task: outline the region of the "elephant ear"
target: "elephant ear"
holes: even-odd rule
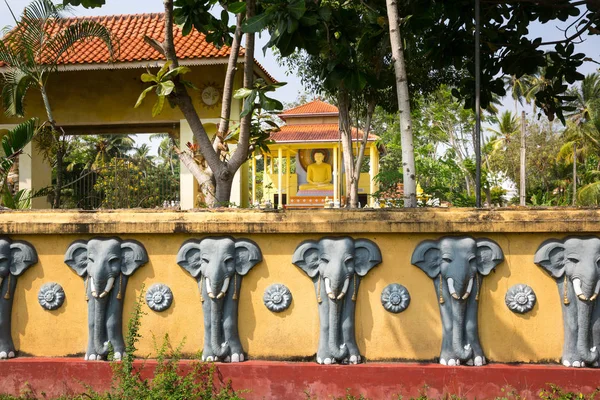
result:
[[[87,272],[87,266],[88,262],[87,257],[87,241],[77,240],[71,244],[67,250],[65,255],[64,262],[78,274],[79,276],[84,277]]]
[[[26,242],[20,241],[16,241],[10,244],[11,258],[10,270],[11,274],[17,276],[21,275],[24,271],[32,265],[37,263],[38,259],[36,251],[34,247],[30,244]]]
[[[121,249],[122,253],[121,258],[121,270],[124,275],[129,276],[133,274],[137,269],[149,261],[145,247],[137,241],[133,240],[123,240],[121,243]]]
[[[309,239],[308,241],[302,242],[296,249],[293,255],[292,262],[295,265],[301,268],[310,278],[314,278],[318,274],[319,260],[319,246],[318,242]]]
[[[355,253],[354,257],[355,271],[359,276],[363,277],[374,267],[382,262],[382,257],[380,249],[375,243],[367,239],[355,239]]]
[[[178,265],[179,265],[191,274],[196,279],[201,273],[201,266],[202,262],[201,257],[201,251],[199,242],[192,240],[188,240],[183,244],[178,252],[176,261]]]
[[[543,268],[548,272],[556,279],[558,279],[562,277],[565,271],[565,248],[563,242],[555,239],[551,239],[542,243],[536,252],[534,258],[534,263]]]
[[[503,252],[499,245],[492,240],[486,238],[482,238],[476,240],[477,246],[477,268],[480,274],[487,275],[499,264],[504,260]]]
[[[262,260],[262,254],[257,244],[250,240],[246,239],[237,239],[235,242],[235,264],[236,272],[240,275],[246,275],[250,269]]]
[[[425,272],[432,279],[440,274],[440,256],[439,241],[429,240],[424,240],[415,249],[411,258],[411,264],[415,265]]]

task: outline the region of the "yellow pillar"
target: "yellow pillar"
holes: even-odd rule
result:
[[[286,154],[286,192],[285,190],[287,202],[289,203],[290,189],[290,170],[291,172],[290,163],[290,153],[289,149],[287,149]]]
[[[184,164],[180,160],[180,208],[183,210],[194,209],[198,190],[197,182],[194,177]],[[194,143],[194,138],[193,133],[187,121],[188,120],[180,120],[180,143],[188,143],[186,142]]]
[[[339,201],[339,179],[338,158],[338,148],[336,147],[334,148],[333,149],[333,182],[334,190],[333,199],[334,203],[338,201]]]
[[[268,164],[267,153],[263,153],[263,199],[260,201],[265,201],[266,203],[267,197],[267,186],[265,182],[269,182],[267,181],[268,173]],[[270,199],[270,195],[269,193],[269,197]]]
[[[19,157],[19,190],[28,189],[34,192],[48,186],[52,186],[51,176],[52,168],[50,164],[41,156],[40,151],[35,142],[31,142],[24,147],[23,152]],[[31,209],[50,209],[51,205],[45,196],[31,199]]]
[[[372,207],[374,204],[375,198],[374,200],[373,194],[376,190],[375,185],[375,153],[376,151],[375,146],[371,145],[370,148],[370,172],[369,170],[370,175],[369,204]]]
[[[256,160],[255,155],[252,155],[252,202],[253,206],[256,201]]]
[[[283,151],[280,147],[277,151],[277,192],[278,196],[277,201],[277,208],[281,209],[283,206],[282,192],[283,180],[282,170],[283,168]]]
[[[283,185],[282,178],[282,150],[281,146],[278,150],[278,208],[281,209],[283,208],[282,195],[282,183]]]

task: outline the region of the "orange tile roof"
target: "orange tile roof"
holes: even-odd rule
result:
[[[164,14],[160,13],[147,14],[123,15],[85,17],[65,18],[58,23],[50,25],[50,34],[54,35],[59,31],[76,22],[87,21],[93,21],[104,25],[111,31],[116,49],[111,66],[116,67],[121,63],[161,61],[166,58],[144,41],[144,37],[148,36],[160,41],[164,41]],[[219,49],[205,40],[205,35],[193,30],[188,36],[182,36],[180,27],[174,26],[174,40],[178,58],[182,61],[204,59],[221,59],[225,64],[230,53],[230,49],[227,45]],[[63,57],[58,63],[64,66],[70,66],[88,64],[101,64],[110,62],[110,55],[104,43],[98,38],[77,43],[70,52]],[[274,80],[260,64],[255,63],[269,78]],[[245,53],[242,47],[239,55],[243,57]]]
[[[302,142],[316,142],[320,141],[327,142],[333,142],[338,141],[340,137],[338,124],[301,124],[299,125],[288,125],[282,126],[280,131],[271,134],[269,138],[277,143]],[[363,139],[363,131],[358,129],[358,136],[356,128],[353,128],[353,138]],[[367,141],[376,141],[379,137],[370,133]]]
[[[311,116],[315,114],[319,114],[338,115],[340,110],[335,106],[317,99],[308,103],[289,109],[279,114],[280,117],[284,118],[292,116]]]

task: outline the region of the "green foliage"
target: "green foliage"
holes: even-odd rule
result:
[[[252,88],[241,88],[235,91],[233,97],[236,99],[244,100],[243,108],[239,118],[242,118],[256,110],[260,113],[262,110],[270,112],[283,110],[283,104],[278,100],[268,97],[266,94],[286,85],[288,83],[282,82],[267,84],[264,79],[259,78],[254,81]]]
[[[152,109],[152,116],[155,117],[161,113],[164,107],[165,102],[175,90],[175,84],[172,80],[176,77],[189,73],[192,70],[188,67],[182,66],[173,69],[169,69],[173,62],[168,60],[155,76],[148,69],[146,73],[141,75],[142,82],[153,84],[142,91],[134,107],[137,108],[141,105],[146,96],[150,91],[154,90],[157,96],[157,100]],[[181,79],[179,81],[189,88],[195,88],[191,82]]]
[[[113,52],[113,45],[111,35],[107,28],[100,24],[92,21],[83,21],[70,24],[64,29],[52,32],[48,27],[49,24],[57,24],[61,22],[64,7],[55,5],[49,0],[35,0],[28,6],[24,10],[12,31],[0,41],[0,61],[7,63],[0,82],[2,89],[2,101],[7,115],[23,117],[25,96],[30,88],[39,88],[43,95],[49,74],[57,69],[58,61],[77,43],[86,39],[97,38],[103,41],[112,56]],[[49,122],[54,119],[48,114]],[[47,110],[50,105],[46,104]]]

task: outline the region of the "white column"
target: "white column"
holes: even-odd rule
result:
[[[180,160],[180,206],[182,210],[186,210],[193,209],[195,206],[197,191],[197,184],[194,176]],[[186,119],[180,121],[180,134],[179,132],[180,143],[182,147],[181,151],[185,151],[185,143],[194,143],[194,138],[193,133]]]
[[[339,201],[339,180],[338,159],[338,151],[337,147],[333,149],[333,180],[334,192],[333,199],[334,203],[338,201]]]
[[[52,185],[51,172],[52,174],[52,166],[43,158],[34,142],[31,142],[25,146],[22,154],[19,157],[19,190],[27,189],[33,192]],[[47,209],[51,208],[51,204],[47,200],[45,196],[41,197],[33,198],[31,204],[31,209]]]
[[[281,209],[283,208],[282,195],[282,184],[283,186],[282,178],[282,150],[281,146],[278,150],[278,208]]]

